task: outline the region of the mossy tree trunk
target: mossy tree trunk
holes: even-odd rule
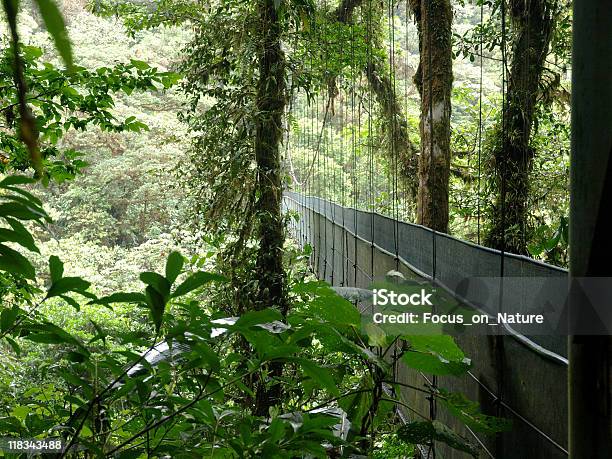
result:
[[[441,232],[448,232],[449,208],[450,140],[450,125],[452,76],[452,12],[450,0],[410,0],[410,6],[419,30],[420,63],[414,79],[421,96],[421,118],[420,122],[421,150],[419,161],[419,188],[417,204],[417,215],[418,223]]]
[[[364,0],[341,0],[335,12],[336,19],[340,22],[346,24],[352,22],[352,17],[356,8],[360,6]]]
[[[281,207],[282,193],[282,180],[280,150],[283,116],[286,102],[285,57],[281,47],[282,28],[274,0],[258,0],[258,6],[261,36],[258,46],[259,81],[257,86],[255,148],[257,171],[257,200],[255,205],[259,244],[256,266],[256,279],[258,283],[256,309],[276,308],[285,316],[288,309],[285,272],[283,265],[283,248],[285,237],[285,230]],[[279,403],[281,391],[280,385],[275,384],[270,387],[262,379],[257,390],[255,413],[261,416],[267,415],[269,408]],[[280,376],[283,368],[280,364],[271,364],[268,369],[269,376],[273,378]]]
[[[513,43],[505,106],[502,123],[495,132],[496,140],[494,147],[494,188],[497,194],[492,213],[492,226],[486,238],[486,244],[492,247],[520,254],[527,254],[527,227],[529,188],[529,177],[535,152],[530,145],[530,140],[541,79],[551,37],[553,17],[547,0],[510,0],[508,10],[515,37]]]

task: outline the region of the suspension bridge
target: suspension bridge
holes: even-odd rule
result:
[[[370,288],[374,280],[383,278],[390,270],[398,270],[407,278],[429,280],[439,287],[457,295],[459,284],[469,277],[499,277],[503,257],[506,276],[567,278],[567,271],[525,257],[501,252],[457,239],[415,224],[397,221],[377,213],[344,207],[320,198],[289,192],[284,197],[285,209],[298,215],[290,227],[291,236],[303,247],[311,246],[313,250],[310,261],[313,272],[321,279],[335,286]],[[436,417],[461,431],[466,437],[479,444],[488,457],[537,457],[556,458],[567,457],[566,437],[567,433],[567,359],[566,338],[559,335],[527,336],[509,329],[504,334],[497,336],[459,336],[457,342],[474,364],[466,377],[439,377],[436,384],[454,392],[460,392],[479,402],[487,413],[514,420],[512,430],[492,439],[459,425],[441,410],[436,410],[434,401],[420,393],[406,389],[403,394],[405,403],[425,417]],[[398,380],[409,385],[420,387],[434,384],[433,376],[398,367]],[[526,292],[511,309],[530,310],[534,298]],[[439,446],[445,457],[465,457],[462,453]],[[460,297],[463,304],[477,303],[480,299]],[[512,449],[512,454],[502,453],[504,446]]]
[[[380,76],[376,89],[361,73],[354,43],[346,49],[349,71],[316,94],[294,94],[288,110],[305,122],[294,122],[288,130],[284,154],[292,183],[282,197],[284,210],[297,217],[290,219],[289,234],[302,248],[311,247],[310,264],[313,274],[335,286],[367,289],[390,271],[402,272],[405,278],[427,280],[465,305],[478,305],[485,301],[463,284],[469,278],[530,279],[549,279],[562,285],[570,277],[568,271],[530,258],[481,246],[481,179],[483,144],[483,64],[487,58],[500,64],[501,106],[504,111],[507,85],[506,33],[502,2],[502,56],[484,55],[480,36],[480,76],[477,92],[478,122],[473,169],[477,171],[477,239],[471,242],[410,222],[414,216],[414,194],[400,173],[402,156],[397,151],[397,129],[408,129],[408,125],[395,122],[402,113],[395,107],[381,107],[394,118],[382,131],[376,124],[377,104],[381,105],[380,88],[387,84],[389,98],[408,108],[410,95],[408,77],[397,83],[398,66],[405,72],[408,64],[399,59],[397,49],[402,47],[395,35],[399,27],[409,28],[407,6],[401,15],[393,2],[388,2],[388,73]],[[581,364],[579,371],[592,371],[593,379],[587,382],[568,366],[573,351],[585,356],[586,347],[578,348],[562,334],[544,326],[541,334],[526,333],[518,326],[487,335],[459,335],[456,342],[472,360],[472,368],[464,377],[436,377],[402,367],[397,368],[399,380],[410,386],[444,387],[478,402],[485,413],[512,419],[512,430],[490,437],[457,423],[429,397],[417,391],[403,390],[401,395],[410,410],[403,414],[407,420],[420,416],[445,422],[476,443],[489,458],[605,457],[598,446],[589,446],[589,429],[605,431],[605,427],[596,427],[603,417],[582,420],[570,417],[569,405],[586,413],[586,406],[595,407],[595,389],[601,381],[601,364]],[[574,186],[571,197],[586,206],[572,212],[592,222],[599,218],[598,209],[588,208],[589,199],[599,202],[598,187],[591,193],[587,177],[600,177],[595,158],[603,161],[608,153],[605,139],[593,142],[583,135],[576,141],[594,156],[588,162],[583,156],[573,159]],[[489,292],[491,298],[500,298],[498,308],[525,311],[533,310],[539,304],[553,305],[550,313],[566,320],[561,310],[567,291],[547,289],[548,298],[536,297],[527,288],[509,301],[498,291]],[[589,83],[580,82],[572,88],[592,95],[592,81],[606,81],[605,65],[589,65],[598,60],[594,50],[585,51],[589,25],[584,18],[575,31],[574,47],[587,55],[590,63],[577,72]],[[574,120],[573,129],[602,133],[611,116],[601,100],[596,109],[599,118],[593,126]],[[432,450],[421,450],[423,457],[463,458],[467,455],[439,444]],[[586,240],[585,223],[575,220],[574,229],[590,252],[592,240]],[[590,270],[581,268],[573,274],[609,273],[609,268]],[[587,112],[586,105],[574,98],[572,110]],[[592,260],[574,252],[575,259],[589,267]],[[422,122],[432,124],[433,110],[431,106]],[[376,59],[370,44],[364,52],[368,60]],[[579,386],[568,393],[568,379]],[[502,121],[502,140],[509,135]],[[351,38],[355,40],[355,25],[350,25]],[[318,46],[326,47],[324,33]],[[594,340],[589,350],[598,348]]]

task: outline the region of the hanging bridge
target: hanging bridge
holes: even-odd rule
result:
[[[463,123],[477,123],[468,147],[465,187],[449,190],[451,207],[465,197],[452,193],[469,193],[472,200],[462,214],[468,223],[457,232],[472,243],[410,222],[415,220],[415,183],[409,177],[416,169],[405,161],[419,156],[408,135],[418,130],[416,118],[420,115],[422,169],[431,176],[419,180],[435,179],[436,168],[423,159],[424,152],[434,153],[433,137],[434,107],[424,94],[432,89],[432,71],[420,67],[421,87],[415,92],[411,81],[408,37],[411,24],[408,2],[387,2],[386,63],[372,44],[372,4],[370,0],[361,6],[370,9],[359,26],[348,20],[347,43],[322,31],[311,48],[323,50],[317,65],[325,64],[343,42],[344,70],[326,66],[322,85],[292,94],[284,157],[290,179],[289,190],[283,194],[284,211],[297,217],[288,219],[290,236],[303,248],[312,248],[309,261],[313,274],[334,286],[367,289],[394,270],[408,279],[428,282],[463,306],[482,311],[481,305],[493,302],[492,310],[527,312],[545,308],[557,323],[547,323],[536,329],[521,325],[501,326],[490,333],[459,334],[454,338],[473,364],[467,374],[458,377],[434,376],[399,365],[395,378],[406,385],[400,394],[408,410],[402,410],[403,420],[439,419],[481,447],[483,458],[523,458],[608,457],[610,441],[610,408],[599,406],[609,399],[609,338],[595,335],[584,341],[556,326],[566,323],[567,283],[583,276],[610,276],[609,260],[610,244],[602,218],[603,197],[611,185],[609,156],[610,90],[600,97],[594,81],[609,89],[609,60],[601,59],[609,49],[611,41],[589,39],[595,18],[607,16],[595,30],[602,37],[609,30],[610,14],[582,5],[574,23],[574,60],[583,63],[572,70],[572,125],[572,183],[556,199],[567,200],[572,186],[570,272],[523,256],[480,246],[484,219],[500,212],[502,247],[506,247],[505,198],[508,184],[503,173],[496,208],[484,187],[492,178],[481,175],[488,166],[482,139],[499,127],[500,143],[504,148],[509,137],[507,116],[492,117],[483,111],[483,99],[505,114],[510,83],[505,2],[487,18],[480,1],[480,26],[476,53],[479,76],[453,82],[471,91],[470,107],[452,108],[453,130]],[[491,436],[470,429],[439,408],[433,396],[407,387],[442,387],[478,402],[484,413],[512,420],[512,430]],[[501,25],[500,53],[483,48],[483,24],[486,20],[498,20]],[[469,455],[437,443],[434,449],[420,450],[424,458],[465,458]],[[470,288],[470,278],[494,279],[486,291]],[[526,219],[547,210],[526,198]],[[584,301],[572,298],[570,314],[580,315]],[[527,69],[536,65],[530,52],[520,56]],[[430,201],[425,209],[430,213],[449,203]],[[536,291],[530,279],[553,286]],[[514,285],[512,297],[504,294],[507,282]],[[467,119],[465,113],[476,109],[477,121]],[[524,241],[527,222],[518,225]],[[498,67],[499,81],[491,77],[492,68]],[[305,68],[316,68],[315,61],[305,62]],[[431,57],[420,65],[432,66]],[[501,99],[493,95],[501,87]]]
[[[335,286],[369,288],[374,280],[383,278],[390,269],[400,271],[408,278],[426,279],[456,296],[463,304],[478,304],[479,298],[460,296],[460,283],[469,277],[509,277],[567,278],[567,271],[522,256],[505,253],[460,240],[415,224],[398,221],[380,214],[341,206],[320,198],[287,192],[284,197],[285,210],[299,215],[290,226],[291,236],[303,247],[312,246],[310,265],[317,277]],[[435,417],[451,425],[480,446],[488,457],[566,458],[567,414],[567,361],[566,338],[559,335],[526,336],[509,328],[495,340],[493,336],[457,336],[457,342],[472,361],[472,367],[465,377],[438,377],[437,385],[454,392],[460,392],[479,403],[486,413],[512,419],[512,429],[495,437],[488,437],[461,426],[441,410],[432,410],[432,400],[424,394],[406,389],[402,395],[406,403],[425,417]],[[402,367],[398,369],[399,381],[417,387],[432,384],[432,376]],[[542,301],[526,291],[521,298],[513,298],[514,309],[529,310],[533,301]],[[443,457],[465,457],[464,453],[440,447]],[[559,298],[551,298],[551,304],[559,304]]]

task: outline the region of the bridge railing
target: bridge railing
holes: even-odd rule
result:
[[[290,228],[295,239],[302,245],[309,244],[313,247],[312,268],[318,276],[332,284],[368,288],[374,279],[382,277],[389,269],[396,269],[409,275],[431,280],[466,304],[480,304],[487,299],[477,297],[479,289],[463,289],[462,281],[476,277],[532,278],[547,279],[562,285],[566,282],[568,271],[518,255],[504,253],[455,238],[412,223],[403,222],[375,213],[341,206],[321,198],[285,192],[284,207],[300,215]],[[466,435],[474,437],[493,458],[496,449],[496,457],[566,457],[567,382],[566,337],[549,329],[545,334],[534,336],[522,334],[518,328],[509,330],[497,344],[487,336],[458,336],[457,341],[475,364],[466,378],[443,378],[441,385],[479,401],[484,408],[496,406],[492,413],[516,419],[513,430],[494,441],[466,431]],[[502,298],[501,308],[529,311],[544,300],[525,290],[507,299]],[[406,393],[406,401],[425,415],[429,413],[429,402],[418,395]],[[414,385],[422,384],[429,376],[404,370],[399,377]],[[564,305],[564,288],[548,289],[549,305]],[[499,447],[500,442],[514,449],[511,455],[500,455]],[[444,457],[458,457],[455,452],[445,451]],[[487,296],[496,298],[499,292],[493,291]]]

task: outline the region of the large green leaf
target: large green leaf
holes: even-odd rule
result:
[[[5,219],[12,229],[17,235],[14,241],[18,243],[29,250],[34,251],[32,252],[40,253],[38,248],[35,243],[34,239],[28,229],[19,221],[9,217],[4,216]]]
[[[197,272],[192,274],[175,289],[171,296],[173,298],[179,297],[185,295],[190,292],[199,288],[208,283],[213,282],[222,282],[227,281],[225,277],[216,274],[205,272]]]
[[[68,383],[77,387],[81,388],[88,397],[92,393],[91,384],[86,380],[68,371],[59,371],[61,377]]]
[[[150,69],[150,68],[149,64],[143,61],[138,60],[134,59],[131,59],[130,61],[133,66],[137,69],[142,71]]]
[[[410,367],[424,372],[436,375],[453,375],[458,376],[467,372],[471,365],[470,361],[456,344],[452,337],[444,335],[434,335],[430,336],[422,335],[408,335],[402,337],[409,342],[410,348],[402,357],[403,362]]]
[[[0,243],[0,270],[15,274],[18,274],[30,279],[34,280],[35,276],[35,270],[31,263],[22,255],[18,252]]]
[[[79,302],[78,302],[72,298],[66,295],[59,295],[60,299],[61,298],[67,303],[73,307],[78,311],[80,311],[80,306]]]
[[[67,30],[64,20],[56,4],[51,0],[34,0],[37,4],[46,27],[52,38],[59,53],[68,69],[72,69],[73,65],[73,57],[71,45],[68,37]]]
[[[21,220],[37,220],[45,216],[43,212],[40,211],[40,209],[36,209],[31,206],[25,205],[20,202],[6,202],[1,204],[0,205],[0,215],[3,217],[14,217]]]
[[[263,310],[257,311],[251,311],[243,314],[233,326],[232,328],[239,329],[241,328],[246,329],[255,325],[263,324],[272,322],[284,319],[278,310],[268,308]]]
[[[62,261],[56,256],[52,255],[49,259],[49,267],[50,275],[52,282],[56,282],[63,277],[64,270],[64,266]]]
[[[360,430],[363,420],[369,409],[372,403],[372,381],[369,376],[365,376],[353,394],[342,398],[338,401],[338,405],[347,413],[348,420],[349,418],[353,427],[350,427],[356,431]]]
[[[19,307],[15,306],[10,309],[3,309],[0,315],[0,332],[5,332],[11,328],[15,322],[20,311]]]
[[[82,279],[78,277],[64,277],[52,283],[47,293],[47,298],[49,298],[62,295],[69,292],[84,293],[88,289],[91,284],[89,282]]]
[[[94,300],[89,303],[94,304],[99,304],[108,305],[114,303],[146,303],[146,297],[142,293],[134,292],[118,292],[105,297]]]
[[[333,377],[332,372],[328,369],[320,366],[316,363],[308,359],[302,358],[293,358],[288,360],[298,363],[301,367],[306,375],[312,379],[323,388],[327,389],[332,395],[339,395],[338,387]]]
[[[22,233],[6,228],[0,228],[0,242],[13,242],[18,244],[25,248],[38,253],[38,249],[35,244],[31,236],[27,233]]]
[[[379,347],[383,348],[391,344],[396,337],[396,335],[388,335],[384,329],[376,323],[372,322],[366,322],[363,327],[363,331],[364,331],[368,339],[368,344],[371,346]]]
[[[439,389],[440,395],[438,399],[451,413],[474,431],[492,434],[503,431],[508,431],[511,427],[511,421],[507,419],[486,415],[480,412],[478,403],[470,400],[460,393],[451,393],[443,389]]]
[[[42,207],[42,201],[31,193],[21,188],[14,186],[9,186],[4,188],[14,193],[12,194],[6,194],[2,196],[5,200],[9,200],[22,203],[22,204],[33,207],[42,214],[46,213]]]
[[[298,346],[282,344],[276,344],[278,345],[270,346],[262,352],[262,360],[271,360],[290,357],[300,352],[302,350]]]
[[[15,354],[19,356],[21,353],[21,349],[17,342],[8,336],[5,336],[5,338],[15,353]]]
[[[167,280],[170,284],[173,284],[183,268],[184,260],[183,256],[177,252],[172,252],[168,257],[165,269],[165,276]]]
[[[365,347],[361,345],[361,341],[356,342],[346,337],[334,327],[330,325],[326,326],[322,324],[318,324],[315,328],[317,338],[329,352],[340,352],[344,354],[357,355],[375,365],[385,372],[389,369],[390,364],[375,354],[369,347]],[[354,340],[355,338],[349,335]]]
[[[300,306],[300,310],[311,316],[339,326],[350,326],[359,327],[361,320],[359,312],[353,304],[340,296],[325,282],[320,281],[318,282],[304,282],[296,284],[293,288],[293,292],[302,295],[307,294],[309,297],[304,300],[304,304]]]
[[[14,185],[18,185],[31,184],[37,182],[33,179],[25,176],[17,175],[12,175],[4,178],[0,183],[0,188],[6,188]]]
[[[163,317],[165,311],[166,301],[162,295],[153,287],[150,284],[145,290],[146,301],[150,311],[151,316],[155,325],[156,331],[159,331],[162,325]]]
[[[220,370],[221,366],[219,358],[219,354],[212,349],[208,344],[204,343],[198,343],[194,348],[193,352],[187,356],[190,359],[196,359],[202,363],[198,366],[201,368],[206,368],[213,372],[217,372]]]
[[[50,344],[69,344],[77,346],[87,352],[86,348],[82,344],[78,339],[63,329],[51,323],[44,323],[42,324],[33,324],[28,327],[30,333],[24,337],[35,342]]]
[[[140,274],[140,280],[144,283],[156,290],[161,296],[164,300],[169,297],[170,289],[171,286],[167,279],[159,274],[154,272],[144,272]]]

